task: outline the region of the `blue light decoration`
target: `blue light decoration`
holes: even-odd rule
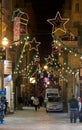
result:
[[[5,100],[6,90],[0,90],[0,124],[3,124],[4,122],[4,112],[5,104]]]

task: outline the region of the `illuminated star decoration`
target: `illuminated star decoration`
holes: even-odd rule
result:
[[[67,18],[62,18],[59,12],[59,10],[56,14],[55,18],[46,20],[51,24],[52,24],[53,28],[52,29],[52,33],[54,33],[59,30],[64,31],[62,32],[66,32],[65,24],[70,20]]]
[[[47,64],[51,64],[52,65],[53,64],[53,60],[49,54],[48,58],[45,58],[45,59],[47,63]]]
[[[29,41],[29,48],[30,52],[32,50],[38,51],[38,47],[41,43],[36,41],[35,37],[31,40],[33,41]]]
[[[25,12],[23,12],[19,9],[18,9],[14,11],[13,10],[12,21],[16,20],[16,18],[18,18],[21,13],[23,14]]]

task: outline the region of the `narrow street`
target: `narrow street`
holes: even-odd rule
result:
[[[46,113],[45,108],[40,108],[37,112],[33,109],[35,108],[30,107],[32,108],[29,107],[28,109],[24,110],[18,110],[13,114],[9,114],[5,116],[4,120],[4,124],[0,124],[0,129],[3,130],[75,130],[79,129],[77,130],[82,130],[82,124],[77,121],[77,123],[76,124],[72,123],[71,125],[69,118],[69,117],[67,113]]]

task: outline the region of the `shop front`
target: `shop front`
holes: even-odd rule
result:
[[[3,82],[4,80],[3,84],[3,88],[6,89],[6,98],[8,102],[9,111],[12,112],[14,112],[14,98],[13,85],[12,72],[12,61],[6,60],[5,59],[3,64],[4,68],[4,75],[3,79],[4,77]]]

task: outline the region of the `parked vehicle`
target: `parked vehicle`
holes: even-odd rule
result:
[[[47,88],[45,91],[44,103],[46,107],[47,100],[48,102],[48,97],[51,96],[59,97],[57,96],[59,96],[59,92],[57,88]]]
[[[48,96],[48,101],[46,103],[46,112],[48,112],[55,111],[55,112],[59,111],[63,111],[63,102],[61,97],[59,96],[55,97],[57,96]]]

